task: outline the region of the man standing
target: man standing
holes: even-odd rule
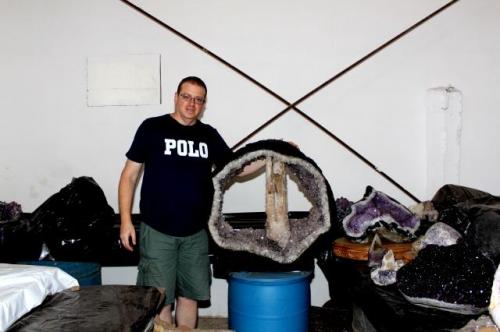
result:
[[[176,299],[175,322],[177,326],[196,327],[198,312],[197,301],[210,299],[211,276],[208,253],[208,239],[205,227],[210,213],[213,190],[211,174],[214,165],[222,165],[232,152],[216,130],[198,119],[205,106],[207,91],[206,85],[200,78],[191,76],[183,79],[179,84],[174,97],[174,113],[146,119],[139,127],[129,150],[126,154],[127,159],[120,178],[119,187],[119,207],[121,220],[120,237],[122,245],[131,252],[136,242],[136,234],[131,217],[132,205],[135,189],[143,167],[144,169],[140,205],[143,222],[140,227],[140,258],[137,285],[163,287],[166,291],[166,302],[158,317],[165,324],[174,324],[171,307]]]

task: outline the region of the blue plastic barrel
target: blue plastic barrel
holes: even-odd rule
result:
[[[308,317],[310,302],[310,272],[237,272],[230,274],[228,294],[228,318],[229,328],[238,332],[264,332],[268,331],[277,332],[282,331],[291,332],[308,331]]]
[[[96,263],[88,262],[78,262],[56,261],[24,261],[18,263],[22,264],[35,265],[57,267],[64,271],[78,280],[80,286],[84,286],[101,285],[102,281],[101,265]]]

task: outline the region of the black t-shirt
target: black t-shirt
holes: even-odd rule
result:
[[[162,116],[146,119],[139,127],[129,150],[126,154],[127,158],[138,163],[144,163],[144,173],[141,191],[140,208],[144,222],[159,231],[172,236],[185,236],[193,234],[205,227],[210,213],[213,195],[213,187],[211,174],[213,165],[221,165],[230,156],[231,151],[215,128],[198,121],[192,126],[185,126],[177,122],[169,113]]]

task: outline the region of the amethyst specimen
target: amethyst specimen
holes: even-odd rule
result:
[[[315,242],[318,237],[329,230],[331,226],[336,228],[336,211],[334,198],[328,182],[317,165],[297,148],[287,142],[276,140],[264,140],[249,144],[235,152],[234,156],[222,167],[216,170],[213,178],[214,190],[214,196],[211,213],[209,220],[209,230],[215,242],[222,248],[253,253],[273,260],[280,263],[290,263],[294,261]],[[301,191],[309,201],[312,206],[306,218],[290,219],[290,238],[283,248],[274,241],[266,237],[265,230],[252,228],[236,229],[226,220],[223,211],[224,192],[234,183],[235,176],[247,165],[256,160],[267,158],[271,157],[281,161],[285,164],[286,171],[290,178],[295,181]]]
[[[494,274],[496,268],[492,261],[483,255],[476,249],[463,242],[446,247],[434,245],[429,245],[420,251],[415,259],[401,268],[397,273],[397,287],[408,301],[416,305],[427,307],[463,314],[477,314],[486,310],[489,303]]]
[[[420,219],[404,206],[395,200],[381,192],[375,190],[370,186],[368,186],[363,199],[355,203],[351,207],[352,211],[343,220],[344,231],[349,238],[360,241],[366,240],[370,234],[376,232],[381,236],[395,242],[403,242],[415,239],[415,233],[418,229],[420,225]]]
[[[340,197],[335,200],[336,207],[337,211],[337,217],[339,220],[343,220],[345,216],[349,214],[351,211],[351,207],[353,203],[353,202],[344,197]]]
[[[397,270],[405,263],[401,260],[396,260],[392,250],[384,248],[378,235],[375,233],[368,255],[368,266],[372,268],[370,274],[372,281],[379,286],[385,286],[393,284],[396,282],[396,278]]]
[[[455,244],[462,238],[461,234],[456,230],[452,227],[447,224],[441,222],[437,222],[430,227],[423,236],[413,243],[412,248],[417,252],[427,246],[432,244],[442,246],[447,246]]]
[[[21,205],[13,201],[9,203],[0,201],[0,221],[4,221],[17,220],[22,214],[22,210]]]

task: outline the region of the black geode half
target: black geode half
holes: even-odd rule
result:
[[[317,165],[297,148],[288,142],[277,140],[262,140],[248,145],[236,151],[231,159],[222,167],[216,170],[213,177],[214,195],[211,213],[209,220],[209,229],[215,242],[222,248],[241,251],[245,251],[269,258],[280,263],[290,263],[294,261],[322,234],[330,230],[330,225],[336,223],[335,201],[330,186]],[[286,171],[309,201],[312,206],[306,218],[289,219],[291,236],[285,247],[281,247],[275,242],[266,237],[266,230],[249,228],[235,229],[226,221],[222,210],[224,193],[232,184],[237,174],[247,165],[256,160],[263,159],[271,157],[281,161],[285,164]]]
[[[469,246],[461,240],[457,244],[445,247],[436,245],[429,245],[421,250],[416,258],[397,271],[397,287],[407,300],[413,304],[462,314],[478,314],[487,310],[489,304],[493,279],[496,268],[493,262],[474,247]]]
[[[494,260],[495,264],[500,264],[500,197],[489,194],[485,192],[470,188],[456,185],[446,185],[439,189],[432,200],[433,205],[437,208],[439,212],[438,221],[445,223],[451,226],[462,234],[466,242],[476,247],[485,255]]]

